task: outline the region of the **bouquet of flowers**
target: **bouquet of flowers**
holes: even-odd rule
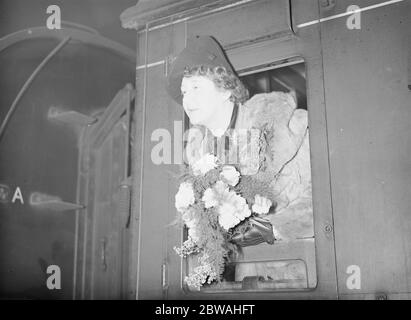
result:
[[[235,253],[237,246],[254,245],[263,242],[274,243],[274,237],[271,223],[260,216],[268,213],[273,205],[272,197],[269,193],[270,188],[260,181],[253,180],[252,176],[241,176],[235,165],[223,165],[213,154],[206,154],[197,161],[188,166],[188,170],[182,175],[179,189],[175,197],[175,205],[181,220],[188,229],[188,238],[179,248],[175,247],[175,251],[182,257],[193,255],[197,258],[197,265],[185,279],[188,286],[198,289],[204,284],[220,280],[230,253]]]

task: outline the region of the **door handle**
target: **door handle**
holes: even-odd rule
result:
[[[119,215],[122,229],[123,228],[128,228],[130,223],[130,216],[131,196],[131,192],[129,184],[121,184],[119,190],[119,200],[118,205]]]
[[[107,240],[106,238],[103,238],[100,240],[101,244],[101,256],[100,256],[102,268],[104,272],[107,270],[106,252]]]

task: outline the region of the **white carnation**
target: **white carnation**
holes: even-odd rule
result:
[[[219,208],[219,216],[218,220],[220,225],[226,230],[228,230],[236,225],[240,222],[240,220],[235,214],[235,207],[230,203],[223,203]]]
[[[217,167],[217,158],[210,154],[208,153],[203,156],[197,161],[192,164],[192,167],[194,175],[200,175],[200,174],[204,175],[209,171]]]
[[[229,190],[229,189],[226,183],[220,180],[218,181],[217,181],[213,187],[213,188],[217,194],[221,195],[219,196],[224,196],[224,195],[228,196]]]
[[[248,206],[246,200],[242,197],[238,195],[235,195],[233,198],[233,203],[234,203],[237,210],[236,211],[236,215],[241,221],[250,216],[251,215],[251,211]]]
[[[195,243],[199,240],[198,229],[198,224],[195,218],[195,212],[192,208],[188,210],[184,210],[186,211],[182,214],[182,218],[184,222],[188,229],[188,234]]]
[[[179,189],[175,197],[175,205],[176,209],[180,212],[182,212],[191,205],[195,202],[194,190],[193,192],[192,184],[187,182],[184,182],[180,184]]]
[[[272,204],[271,200],[268,199],[257,194],[255,197],[255,202],[252,207],[253,212],[260,214],[267,214]]]
[[[233,192],[229,192],[221,205],[218,210],[219,216],[219,222],[222,227],[227,230],[235,226],[240,222],[251,215],[251,212],[244,198],[238,195]]]
[[[222,172],[220,173],[220,177],[226,182],[230,185],[233,186],[237,185],[239,181],[240,174],[236,169],[235,167],[231,166],[225,166],[222,168]]]
[[[210,188],[206,189],[202,198],[202,202],[203,200],[205,204],[205,208],[210,208],[218,205],[218,201],[216,197],[216,194],[214,190]]]
[[[197,229],[197,225],[194,220],[188,220],[190,221],[186,221],[185,223],[188,228],[188,234],[194,242],[197,242],[199,239],[198,231]]]

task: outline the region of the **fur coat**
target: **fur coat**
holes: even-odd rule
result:
[[[238,163],[242,175],[252,175],[259,179],[267,181],[274,200],[277,204],[274,213],[266,216],[271,222],[276,239],[289,240],[300,238],[313,237],[313,222],[311,176],[308,123],[307,111],[302,109],[296,109],[296,102],[291,94],[280,92],[273,92],[265,94],[258,94],[239,107],[234,129],[231,135],[235,145],[230,145],[228,159]],[[197,158],[196,152],[207,152],[205,146],[207,139],[189,139],[186,149],[189,163],[191,157]]]

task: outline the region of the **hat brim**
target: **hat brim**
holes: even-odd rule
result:
[[[209,36],[197,36],[188,40],[186,48],[182,50],[173,63],[169,74],[167,78],[167,91],[171,98],[179,104],[181,105],[182,103],[181,83],[184,76],[184,72],[187,67],[203,66],[212,68],[219,66],[224,67],[229,71],[234,72],[232,67],[226,58],[222,49],[216,41],[216,40]]]

